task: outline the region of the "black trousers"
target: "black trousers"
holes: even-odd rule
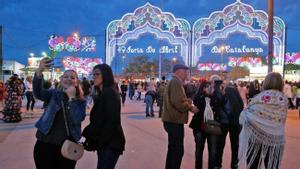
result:
[[[184,152],[184,128],[183,124],[179,124],[167,122],[164,122],[164,128],[168,135],[168,150],[166,160],[165,169],[180,169],[181,164]]]
[[[238,165],[238,157],[239,139],[239,134],[241,130],[241,126],[239,125],[232,125],[222,124],[222,134],[223,135],[219,136],[218,143],[217,152],[217,156],[216,167],[218,168],[222,168],[222,160],[224,148],[225,147],[227,134],[229,133],[231,146],[231,169],[237,169]]]
[[[61,146],[50,144],[39,141],[37,141],[34,148],[34,162],[35,160],[36,169],[75,169],[76,161],[74,161],[64,158],[61,154]]]
[[[195,131],[195,130],[193,131],[195,142],[196,147],[195,152],[195,169],[202,169],[203,167],[203,152],[205,147],[205,143],[207,139],[208,151],[208,169],[214,169],[217,156],[217,142],[218,136],[208,134],[203,131]]]

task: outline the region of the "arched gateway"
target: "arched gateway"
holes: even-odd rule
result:
[[[193,37],[194,47],[192,57],[192,65],[197,67],[200,70],[229,70],[236,66],[247,66],[254,76],[258,75],[255,73],[261,73],[265,75],[267,71],[267,67],[266,58],[268,54],[268,16],[266,12],[259,10],[254,10],[252,6],[243,3],[239,0],[236,1],[236,2],[227,6],[221,11],[216,11],[210,14],[208,18],[201,18],[196,21],[193,26]],[[283,71],[285,47],[285,23],[279,18],[274,16],[274,58],[273,62],[274,66],[274,70],[282,73]]]
[[[168,12],[162,12],[160,8],[154,6],[147,2],[144,6],[138,8],[132,13],[127,13],[119,20],[114,20],[108,24],[106,34],[106,63],[112,66],[115,72],[120,73],[119,68],[121,63],[120,61],[126,54],[126,58],[141,55],[153,56],[154,57],[159,58],[161,65],[161,57],[168,57],[170,58],[175,57],[181,59],[181,61],[187,65],[189,64],[189,52],[190,32],[190,24],[185,19],[177,18],[172,14]]]
[[[237,66],[248,67],[250,71],[250,76],[264,76],[267,72],[268,38],[268,17],[267,13],[261,10],[255,10],[249,5],[237,0],[236,2],[227,6],[221,11],[215,11],[206,18],[200,18],[193,24],[192,31],[188,21],[181,18],[176,18],[172,13],[164,12],[159,8],[147,3],[143,6],[138,8],[132,13],[127,13],[119,20],[115,20],[109,23],[106,32],[106,63],[112,66],[113,70],[118,74],[123,73],[120,67],[127,66],[130,62],[130,58],[140,55],[145,55],[159,59],[159,73],[161,73],[162,59],[169,58],[176,58],[177,62],[181,62],[191,67],[195,67],[199,71],[217,71],[230,70]],[[285,47],[285,23],[279,18],[274,16],[274,57],[273,62],[275,71],[282,73],[283,71]]]

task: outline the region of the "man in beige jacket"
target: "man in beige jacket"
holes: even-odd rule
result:
[[[170,81],[165,89],[164,96],[163,108],[162,119],[164,126],[164,128],[168,135],[168,151],[167,153],[165,169],[180,169],[182,159],[184,152],[184,126],[188,121],[188,112],[190,111],[194,113],[198,112],[198,109],[192,104],[192,100],[187,98],[184,89],[183,84],[187,77],[187,73],[188,67],[182,64],[178,64],[173,67],[173,71],[174,75]]]

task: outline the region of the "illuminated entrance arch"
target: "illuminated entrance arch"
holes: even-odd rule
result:
[[[155,39],[166,41],[170,44],[178,47],[178,56],[182,57],[183,62],[187,65],[189,65],[189,53],[190,32],[190,26],[189,22],[184,19],[180,18],[176,18],[172,13],[166,12],[162,12],[161,9],[148,3],[143,6],[138,8],[132,13],[128,13],[123,16],[120,20],[115,20],[109,23],[107,27],[106,34],[106,63],[111,65],[118,55],[118,53],[123,53],[127,51],[124,47],[128,42],[134,40],[138,41],[140,36],[147,34],[153,35]],[[160,50],[156,50],[156,52],[160,52]],[[144,49],[142,52],[146,52]]]
[[[203,63],[204,57],[212,57],[217,55],[221,55],[223,63],[223,56],[225,65],[219,61],[214,61],[213,57],[210,61],[216,70],[225,70],[229,62],[234,60],[239,61],[238,56],[244,56],[251,53],[265,57],[267,57],[268,31],[268,17],[267,13],[261,10],[254,10],[253,7],[238,0],[236,2],[227,6],[221,11],[215,11],[207,18],[201,18],[196,21],[193,26],[193,46],[194,46],[192,54],[192,65],[199,68],[204,67],[208,70],[211,69],[206,67],[204,62],[209,62],[207,58]],[[274,17],[274,58],[273,64],[278,67],[277,71],[282,72],[283,70],[285,47],[285,25],[281,18]],[[234,36],[240,38],[244,36],[247,39],[238,39],[236,44],[232,41],[227,41]],[[248,59],[245,61],[255,65],[256,62],[250,62],[256,59]],[[247,46],[247,41],[251,41],[251,45]],[[236,66],[238,63],[232,64]]]

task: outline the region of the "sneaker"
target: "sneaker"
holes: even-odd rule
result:
[[[153,114],[152,112],[151,117],[155,117],[154,112]]]

